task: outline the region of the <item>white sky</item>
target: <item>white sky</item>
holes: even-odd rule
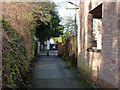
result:
[[[73,3],[75,3],[75,0],[51,0],[52,1],[58,6],[56,8],[61,18],[62,17],[63,18],[68,16],[72,17],[73,21],[74,20],[75,14],[75,9],[71,9],[73,10],[69,9],[65,9],[68,8],[75,8],[75,6],[69,3],[66,2],[69,1]],[[77,20],[78,18],[78,8],[77,10]],[[76,0],[77,2],[77,6],[79,2],[79,0]]]

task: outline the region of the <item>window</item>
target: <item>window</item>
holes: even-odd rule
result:
[[[93,25],[92,38],[93,36],[92,41],[92,48],[95,49],[102,49],[102,20],[100,19],[94,19],[93,17]]]
[[[99,5],[95,8],[89,12],[88,19],[88,48],[93,49],[101,50],[102,48],[102,4]]]

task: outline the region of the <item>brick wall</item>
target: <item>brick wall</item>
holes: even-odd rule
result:
[[[119,80],[118,85],[120,89],[120,64],[119,66],[120,62],[120,1],[118,4],[118,69],[119,71],[118,76]]]
[[[0,30],[0,90],[2,86],[2,32]]]
[[[63,54],[63,43],[58,43],[58,56],[62,56]]]
[[[0,90],[2,86],[2,32],[0,30]]]
[[[0,24],[0,90],[2,87],[2,35],[1,26],[1,22]],[[0,21],[2,16],[2,14],[1,16],[2,11],[1,7],[2,9],[2,3],[0,1]]]
[[[38,55],[38,41],[36,39],[35,43],[35,47],[34,54],[35,56]]]
[[[103,44],[102,57],[104,61],[101,67],[101,69],[100,73],[102,73],[103,77],[100,78],[104,79],[107,82],[116,86],[117,88],[118,82],[118,16],[117,11],[118,13],[117,9],[118,5],[117,7],[117,3],[113,2],[114,3],[104,3],[103,6]],[[105,76],[107,77],[104,77]]]
[[[104,2],[102,5],[102,48],[101,52],[93,52],[93,50],[88,51],[87,48],[91,47],[91,36],[88,36],[92,33],[90,32],[92,25],[90,19],[93,17],[89,17],[89,11],[93,9],[100,4],[100,2],[96,3],[88,2],[80,2],[79,9],[79,23],[78,40],[78,59],[77,63],[79,71],[81,72],[81,69],[86,72],[89,73],[91,80],[95,82],[98,84],[102,83],[97,83],[99,81],[103,81],[102,84],[104,83],[108,84],[109,85],[108,86],[113,87],[118,87],[118,10],[118,3],[114,2]],[[107,86],[107,85],[106,85],[103,87]]]

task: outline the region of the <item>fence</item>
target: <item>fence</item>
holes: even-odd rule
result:
[[[77,65],[77,35],[74,35],[64,40],[63,44],[61,43],[58,44],[58,55],[63,57],[63,58],[67,59],[68,62],[70,62],[70,64],[74,66],[76,69]]]

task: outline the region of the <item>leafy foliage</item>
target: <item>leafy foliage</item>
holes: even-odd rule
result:
[[[36,21],[37,19],[37,23],[38,25],[36,27],[36,33],[37,39],[38,37],[40,41],[45,41],[43,40],[50,39],[52,37],[57,37],[62,34],[63,30],[64,27],[58,23],[60,23],[60,21],[59,17],[56,11],[55,10],[55,4],[54,3],[46,2],[42,2],[40,3],[36,3],[40,6],[38,10],[41,9],[41,12],[42,10],[44,14],[43,17],[44,15],[44,20],[41,20],[41,18],[37,18],[41,16],[42,16],[40,12],[39,11],[36,13],[34,14],[37,14],[37,17],[33,17],[35,18]]]
[[[65,33],[64,33],[66,38],[70,37],[70,36],[78,34],[77,33],[77,31],[75,31],[75,28],[77,28],[77,25],[75,25],[75,21],[74,20],[73,21],[71,17],[67,17],[63,19],[66,20],[63,22],[66,22],[65,27]]]
[[[17,32],[16,34],[16,30],[12,27],[10,23],[6,22],[4,17],[3,17],[2,21],[3,37],[4,35],[3,42],[9,43],[6,45],[5,43],[3,46],[3,60],[4,58],[3,65],[3,79],[6,80],[7,80],[7,87],[14,88],[19,87],[17,86],[21,86],[26,87],[26,85],[24,81],[23,82],[23,78],[27,78],[27,71],[28,73],[27,64],[28,58],[25,53],[24,43],[23,41],[23,37],[21,37]]]
[[[28,80],[29,82],[29,77],[28,75],[31,61],[34,56],[34,52],[35,42],[34,37],[35,35],[40,39],[38,40],[42,41],[49,38],[53,36],[58,36],[63,33],[62,32],[63,26],[62,26],[58,23],[60,22],[59,17],[56,11],[55,10],[55,5],[54,3],[46,2],[48,3],[40,2],[33,2],[29,3],[19,2],[11,2],[13,3],[7,2],[8,3],[3,3],[3,8],[2,6],[3,12],[3,17],[1,22],[2,24],[2,32],[3,36],[2,43],[3,45],[2,50],[3,72],[3,87],[12,88],[29,87]]]
[[[29,87],[29,83],[28,82],[30,81],[29,74],[30,68],[30,64],[33,58],[34,52],[34,26],[32,12],[31,8],[31,4],[29,3],[20,3],[20,2],[15,3],[15,2],[10,3],[6,2],[8,3],[3,3],[3,8],[2,6],[3,12],[3,17],[1,22],[2,24],[2,36],[3,34],[2,43],[2,55],[3,71],[2,75],[3,81],[3,89],[6,88],[16,88],[25,87],[25,88]]]

